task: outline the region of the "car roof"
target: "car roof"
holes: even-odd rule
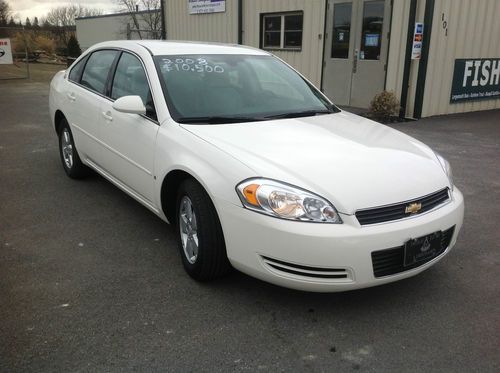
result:
[[[214,43],[202,42],[180,41],[148,40],[119,40],[115,41],[107,41],[93,46],[92,49],[97,48],[110,47],[125,48],[133,46],[141,46],[145,48],[153,55],[174,55],[197,54],[233,54],[256,55],[268,55],[270,54],[262,50],[251,47],[233,44]]]

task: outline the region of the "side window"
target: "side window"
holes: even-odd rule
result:
[[[71,69],[69,76],[69,80],[79,83],[79,81],[83,67],[85,66],[85,63],[87,59],[87,57],[86,57],[82,59]]]
[[[112,99],[117,99],[124,96],[132,95],[136,95],[140,96],[147,110],[146,116],[156,120],[154,105],[147,78],[143,66],[138,58],[128,53],[123,52],[117,65],[117,66],[112,85],[111,96]]]
[[[118,52],[111,50],[101,50],[93,53],[89,58],[82,75],[81,84],[101,94],[105,94],[105,88],[108,75],[114,60]]]

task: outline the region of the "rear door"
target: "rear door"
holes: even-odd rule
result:
[[[148,77],[143,64],[139,57],[131,53],[123,52],[119,58],[110,86],[110,100],[102,100],[99,112],[101,129],[101,139],[104,145],[102,167],[105,171],[117,181],[132,191],[135,195],[149,204],[154,205],[153,191],[154,179],[154,160],[156,136],[159,128],[157,120],[154,101],[151,92]],[[131,95],[139,95],[147,109],[146,115],[131,114],[118,112],[112,106],[115,99]]]
[[[114,50],[100,50],[94,52],[80,65],[75,66],[70,72],[65,99],[68,101],[68,112],[65,113],[70,124],[77,148],[81,156],[84,160],[98,165],[101,161],[102,149],[102,145],[99,139],[100,135],[100,123],[99,110],[101,103],[108,100],[105,95],[107,82],[113,63],[118,56],[118,51]]]

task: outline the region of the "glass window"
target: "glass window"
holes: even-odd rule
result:
[[[265,49],[295,49],[300,50],[302,46],[303,22],[303,13],[294,13],[292,14],[280,14],[264,15],[262,19],[263,21],[263,34],[262,47]]]
[[[284,42],[284,48],[301,48],[302,44],[303,17],[302,14],[298,14],[294,15],[285,15]]]
[[[147,78],[142,64],[138,58],[128,53],[123,53],[121,56],[117,66],[112,85],[111,96],[112,99],[117,99],[124,96],[132,95],[136,95],[140,96],[147,110],[147,115],[156,119],[154,116],[154,105]]]
[[[81,75],[82,70],[85,65],[85,63],[87,59],[88,58],[84,57],[71,69],[69,76],[69,80],[73,81],[78,83]]]
[[[279,48],[281,44],[281,16],[264,16],[264,48],[270,48],[274,47]]]
[[[334,5],[334,11],[333,32],[331,58],[338,58],[347,59],[349,56],[349,46],[351,26],[352,3],[342,3]]]
[[[384,1],[364,2],[363,22],[361,39],[360,58],[362,60],[380,60],[383,22],[384,12]]]
[[[105,94],[105,86],[110,69],[118,52],[111,50],[103,50],[92,53],[92,54],[89,58],[84,70],[81,81],[81,84],[101,94]]]
[[[158,56],[154,57],[171,114],[175,120],[180,121],[196,118],[228,118],[237,119],[243,117],[258,120],[271,116],[308,111],[333,112],[336,110],[319,92],[294,71],[277,59],[271,56],[239,55],[177,55],[173,56]],[[198,119],[202,124],[204,119]]]

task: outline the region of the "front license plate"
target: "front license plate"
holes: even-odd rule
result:
[[[411,266],[417,263],[427,261],[435,257],[441,253],[442,249],[441,240],[442,232],[440,231],[425,236],[410,240],[405,243],[404,252],[404,266]]]

